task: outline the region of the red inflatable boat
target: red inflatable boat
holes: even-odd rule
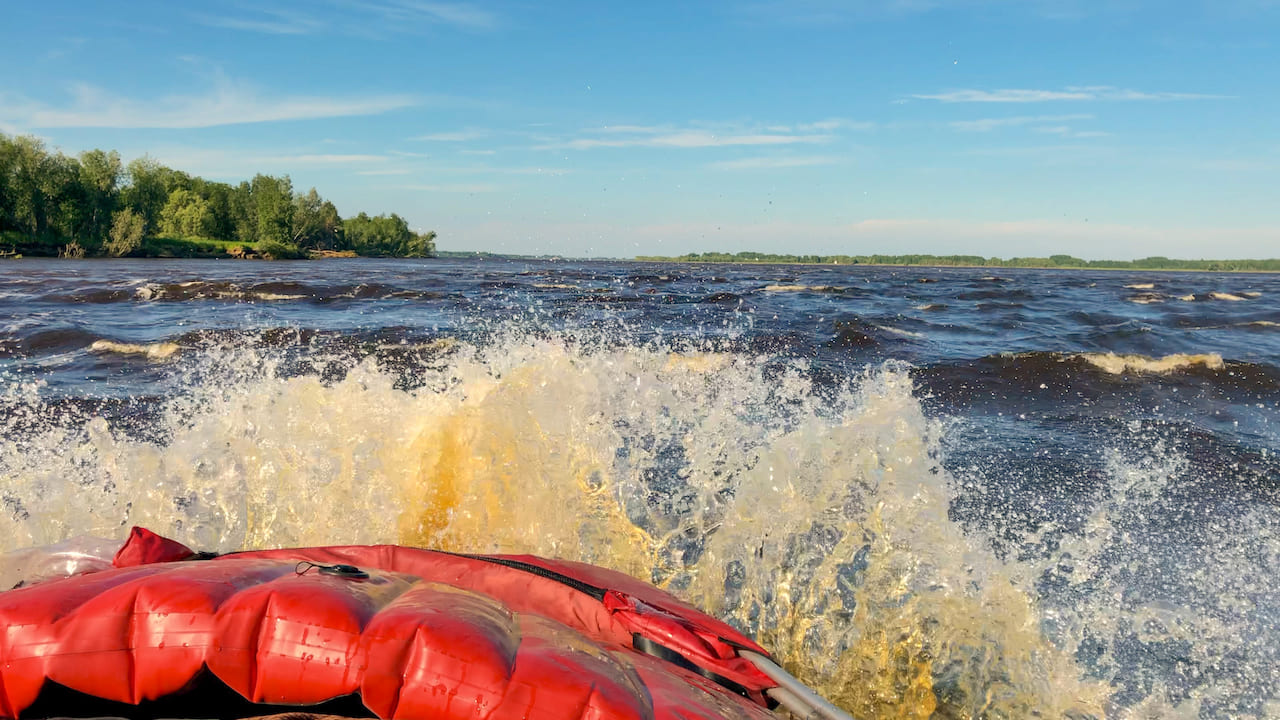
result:
[[[255,551],[210,557],[136,527],[107,570],[40,582],[0,593],[0,716],[248,717],[310,706],[309,711],[354,716],[427,720],[549,720],[770,718],[779,704],[798,716],[848,718],[778,668],[753,640],[664,592],[624,575],[584,564],[526,556],[462,555],[396,546],[353,546]]]

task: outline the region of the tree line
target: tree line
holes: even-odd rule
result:
[[[1006,259],[973,255],[939,255],[919,254],[897,255],[808,255],[776,254],[746,251],[734,253],[707,252],[686,254],[677,257],[643,256],[636,260],[654,261],[738,263],[908,265],[932,266],[981,267],[1113,269],[1156,270],[1241,271],[1280,271],[1280,259],[1206,260],[1183,260],[1157,256],[1127,261],[1115,260],[1087,260],[1061,254],[1044,257],[1017,257]]]
[[[170,168],[146,156],[125,164],[116,151],[90,150],[73,157],[49,150],[37,137],[0,135],[0,252],[50,256],[200,256],[257,255],[276,258],[303,257],[325,251],[387,257],[434,257],[436,232],[417,233],[397,214],[370,216],[363,212],[343,219],[334,205],[315,190],[296,192],[289,177],[259,174],[236,185],[211,181]]]

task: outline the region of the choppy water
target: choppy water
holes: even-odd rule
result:
[[[82,534],[115,536],[140,523],[204,549],[354,542],[399,542],[475,551],[529,551],[609,565],[664,586],[755,634],[797,673],[860,717],[1280,718],[1280,276],[905,268],[666,265],[602,262],[332,260],[295,263],[211,261],[17,261],[0,264],[0,552]]]

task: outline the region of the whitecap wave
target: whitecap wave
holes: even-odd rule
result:
[[[1132,373],[1166,374],[1196,367],[1201,367],[1213,370],[1222,369],[1225,365],[1223,358],[1217,353],[1197,354],[1175,354],[1159,357],[1150,357],[1141,355],[1106,353],[1084,353],[1075,356],[1110,374],[1117,375]]]

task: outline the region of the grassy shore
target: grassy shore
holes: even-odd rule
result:
[[[301,259],[319,257],[358,257],[354,251],[306,250],[290,245],[270,241],[253,243],[197,237],[149,237],[142,240],[140,247],[124,256],[132,258],[273,259]],[[0,233],[0,258],[49,257],[83,257],[75,251],[75,244],[64,238],[34,238],[10,231]]]

